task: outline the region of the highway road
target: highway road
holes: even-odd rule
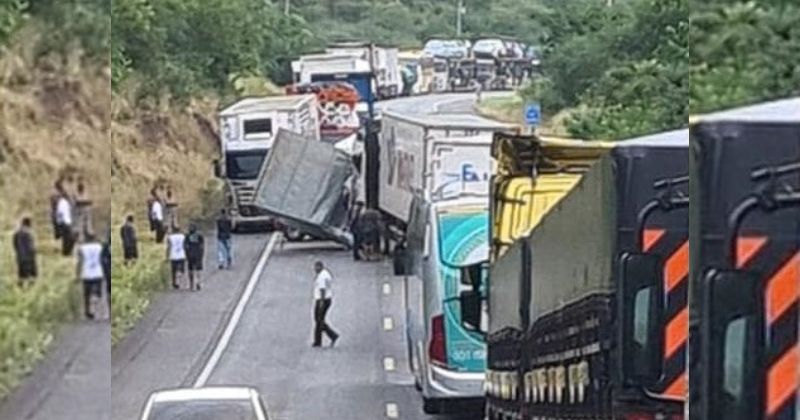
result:
[[[260,390],[275,419],[284,420],[468,419],[482,419],[482,412],[443,417],[425,415],[408,368],[404,339],[402,279],[391,276],[391,262],[353,262],[350,252],[337,245],[323,242],[288,243],[265,233],[236,236],[237,261],[233,271],[217,270],[211,261],[203,292],[169,292],[158,300],[142,322],[112,353],[112,419],[130,420],[135,418],[148,394],[154,390],[182,386],[225,385],[252,385]],[[335,348],[312,348],[312,265],[317,260],[323,261],[334,274],[334,300],[328,322],[342,334]],[[471,113],[474,94],[429,96],[399,100],[381,104],[381,108],[404,113]]]

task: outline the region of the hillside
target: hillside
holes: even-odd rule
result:
[[[62,170],[73,168],[87,180],[87,188],[95,203],[95,229],[102,233],[109,222],[110,198],[110,147],[108,136],[111,96],[109,91],[110,69],[106,66],[92,65],[78,49],[67,54],[37,57],[34,46],[38,37],[24,31],[19,36],[27,42],[16,42],[0,59],[0,198],[0,275],[0,394],[1,398],[27,372],[44,353],[61,323],[75,318],[79,310],[79,291],[74,280],[74,260],[59,256],[49,223],[49,199],[53,183]],[[10,248],[10,236],[23,215],[33,216],[39,253],[39,280],[33,288],[21,290],[16,287],[16,268]]]

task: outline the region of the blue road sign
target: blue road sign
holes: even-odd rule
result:
[[[540,104],[536,103],[532,103],[530,104],[526,104],[525,111],[525,120],[527,125],[534,126],[538,126],[540,123],[541,115],[541,111]]]

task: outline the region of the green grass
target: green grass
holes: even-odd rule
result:
[[[2,245],[2,267],[0,267],[0,398],[5,397],[32,370],[45,354],[53,340],[58,329],[63,323],[76,319],[82,308],[80,286],[75,279],[74,258],[59,255],[57,243],[50,237],[46,237],[41,230],[38,236],[39,251],[39,277],[33,285],[22,289],[17,286],[15,271],[16,266],[9,247]]]
[[[504,122],[518,124],[523,122],[522,116],[523,108],[523,99],[517,95],[512,96],[492,97],[483,99],[478,106],[478,112],[485,117]]]

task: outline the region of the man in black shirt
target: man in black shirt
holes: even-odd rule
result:
[[[16,256],[16,260],[18,268],[18,281],[21,288],[26,280],[33,281],[37,276],[36,250],[32,228],[32,221],[28,216],[22,219],[20,228],[13,234],[13,244]]]
[[[133,215],[127,215],[126,221],[120,229],[120,233],[123,246],[123,256],[125,265],[135,262],[138,258],[138,244]]]
[[[228,216],[226,210],[222,208],[221,213],[216,222],[217,226],[217,248],[219,269],[230,268],[232,264],[232,221]]]
[[[190,290],[201,290],[200,272],[203,270],[204,250],[204,238],[202,234],[198,232],[196,225],[192,224],[189,229],[189,233],[184,242],[184,247],[186,254],[190,284]]]

